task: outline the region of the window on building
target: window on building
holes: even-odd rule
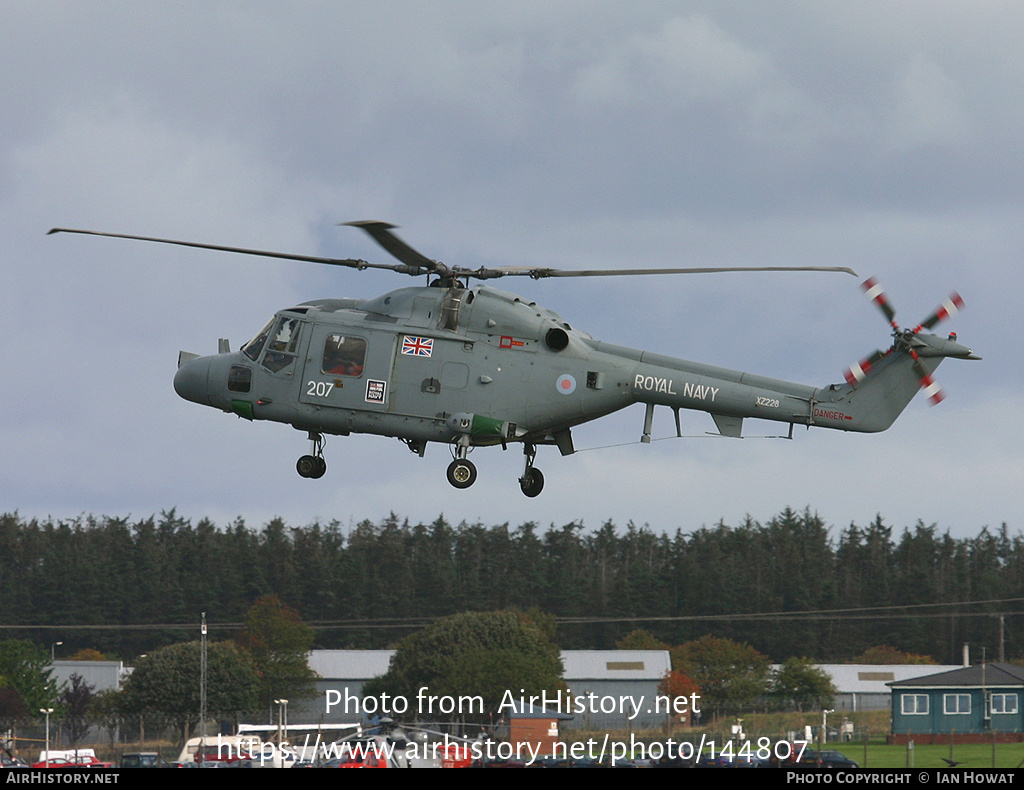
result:
[[[991,694],[991,713],[996,714],[1016,714],[1018,711],[1018,695],[1014,693]]]
[[[971,714],[971,696],[968,694],[944,694],[944,714]]]
[[[903,715],[921,715],[928,714],[929,710],[929,699],[927,694],[903,694],[901,700],[902,707],[901,707]]]

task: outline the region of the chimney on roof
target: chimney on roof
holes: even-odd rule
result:
[[[963,647],[962,659],[964,667],[970,667],[969,644],[964,642]]]

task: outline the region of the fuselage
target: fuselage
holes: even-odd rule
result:
[[[180,364],[174,387],[183,398],[252,419],[278,421],[312,433],[345,434],[357,432],[394,436],[410,442],[452,442],[465,435],[472,445],[512,441],[555,444],[571,453],[570,428],[636,403],[707,411],[723,435],[741,436],[741,420],[748,417],[858,431],[884,430],[896,415],[880,414],[847,383],[818,388],[612,345],[570,326],[557,314],[513,294],[483,285],[468,289],[417,287],[398,289],[371,300],[335,299],[312,301],[281,311],[239,351],[191,359]],[[898,398],[909,400],[918,387],[916,379],[900,372]],[[933,370],[944,354],[924,361]],[[883,372],[896,363],[895,359],[878,366]]]

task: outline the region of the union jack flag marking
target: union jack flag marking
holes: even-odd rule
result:
[[[433,339],[429,338],[412,336],[404,336],[401,354],[406,355],[430,357],[432,355]]]

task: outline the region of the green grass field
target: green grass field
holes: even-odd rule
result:
[[[891,726],[889,711],[883,710],[829,715],[830,728],[847,721],[855,726],[855,740],[841,743],[829,742],[824,748],[837,750],[865,768],[948,768],[944,758],[959,762],[962,769],[1015,768],[1024,763],[1024,743],[954,744],[951,750],[948,743],[931,745],[917,743],[909,753],[906,745],[890,745],[884,742]],[[742,720],[746,737],[756,751],[758,738],[767,737],[773,744],[793,733],[800,737],[805,725],[820,726],[821,713],[747,713]],[[685,741],[697,744],[704,735],[707,741],[715,740],[718,750],[730,739],[729,726],[736,720],[724,717],[704,729],[674,730],[671,736],[676,742]],[[665,735],[635,733],[644,740],[665,740]],[[808,744],[807,749],[818,749],[818,742]],[[865,732],[869,738],[865,756],[864,740]],[[615,736],[627,741],[627,734],[619,733]]]
[[[953,744],[952,759],[960,763],[963,769],[1016,768],[1024,759],[1024,743],[1003,743],[995,745],[995,763],[993,763],[993,744]],[[830,744],[829,748],[836,749],[863,767],[874,768],[902,768],[908,766],[908,748],[904,745],[890,745],[879,742],[872,742],[868,744],[866,762],[863,744]],[[942,758],[950,759],[950,745],[917,745],[910,751],[910,766],[916,768],[947,768]]]

